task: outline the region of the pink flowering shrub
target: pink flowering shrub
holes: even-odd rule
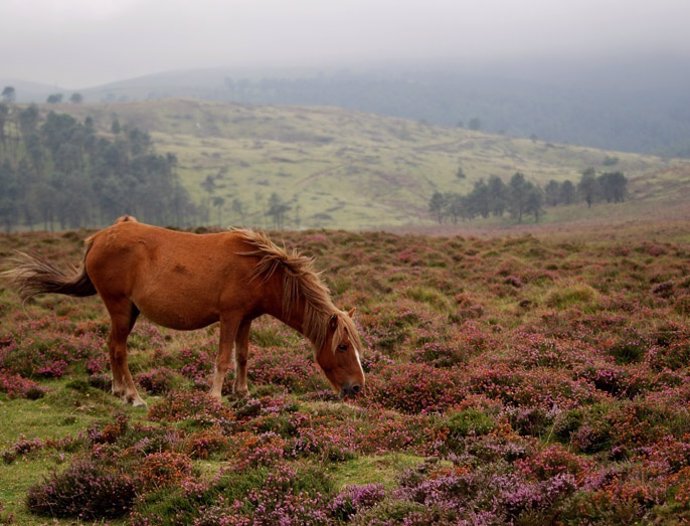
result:
[[[163,394],[169,392],[175,385],[175,372],[166,367],[162,367],[142,372],[136,375],[135,379],[139,385],[145,389],[149,393],[155,395]]]
[[[1,456],[4,462],[8,464],[14,462],[19,457],[23,457],[46,446],[45,442],[39,438],[27,439],[22,435],[11,447],[2,452]]]
[[[235,463],[240,470],[248,467],[265,466],[270,466],[282,460],[285,455],[285,450],[287,446],[287,442],[283,438],[276,434],[271,432],[262,433],[258,435],[251,433],[246,432],[233,435],[230,439],[230,443],[229,447],[230,453],[235,459]]]
[[[20,398],[37,399],[44,396],[45,390],[34,381],[23,377],[19,375],[0,370],[0,393],[6,393],[9,398]]]
[[[462,400],[467,392],[461,384],[461,379],[457,372],[445,369],[440,369],[424,364],[402,364],[393,366],[384,366],[377,375],[370,378],[367,387],[367,396],[373,401],[389,408],[412,414],[423,412],[443,411]]]
[[[157,453],[152,453],[144,457],[137,474],[138,482],[145,490],[157,489],[178,483],[191,474],[192,468],[192,464],[190,459],[186,455],[169,451],[165,451]]]
[[[42,482],[30,488],[27,497],[27,507],[36,514],[51,517],[69,517],[82,520],[113,519],[127,514],[133,506],[136,495],[135,484],[131,477],[112,469],[98,465],[87,460],[82,460],[73,464],[65,471],[59,474],[54,474]]]
[[[182,375],[191,380],[195,385],[204,389],[208,387],[210,377],[213,369],[214,359],[213,355],[203,349],[199,350],[183,349],[179,353],[178,361],[179,359],[183,364],[179,370]]]
[[[235,418],[233,412],[220,401],[203,392],[193,391],[175,391],[167,394],[165,398],[152,406],[149,410],[149,417],[156,421],[172,421],[191,420],[205,426]]]
[[[250,381],[256,384],[266,384],[283,386],[293,392],[302,392],[310,390],[317,386],[321,387],[325,386],[325,381],[312,356],[302,354],[282,348],[271,347],[269,348],[252,348],[248,374]]]
[[[191,435],[185,439],[185,452],[193,459],[207,459],[214,454],[228,450],[229,440],[218,428],[213,428],[200,431]]]
[[[157,396],[148,410],[119,407],[119,401],[90,387],[110,390],[107,313],[96,298],[76,300],[47,295],[23,306],[11,291],[0,291],[0,405],[8,411],[45,411],[60,438],[34,438],[24,419],[12,418],[0,456],[27,469],[45,470],[45,463],[77,459],[28,491],[31,513],[77,521],[123,521],[134,526],[313,524],[329,526],[442,526],[672,524],[690,521],[690,325],[690,279],[687,274],[690,251],[680,235],[650,243],[644,226],[620,231],[620,241],[598,236],[522,235],[519,226],[510,236],[462,237],[400,236],[383,232],[280,232],[287,245],[318,256],[314,264],[332,290],[333,303],[346,311],[355,306],[367,386],[359,396],[344,401],[333,391],[314,361],[309,342],[276,320],[257,320],[250,336],[249,397],[231,395],[234,372],[227,372],[222,402],[207,396],[217,350],[218,326],[182,334],[157,328],[141,317],[130,339],[130,365],[141,388]],[[0,253],[23,248],[46,250],[55,259],[78,261],[77,237],[22,233],[0,239]],[[21,506],[10,493],[2,503]],[[46,394],[38,405],[23,401]]]
[[[352,516],[363,510],[370,508],[385,498],[385,491],[382,485],[378,484],[368,484],[359,486],[348,486],[342,491],[334,497],[329,505],[329,511],[332,517],[338,520],[346,522],[350,520]]]

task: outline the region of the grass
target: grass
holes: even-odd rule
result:
[[[376,455],[361,457],[338,464],[332,467],[329,473],[333,478],[336,488],[341,489],[349,485],[380,484],[387,489],[392,489],[396,487],[398,478],[405,470],[416,467],[423,463],[425,457],[400,453],[389,453],[382,455]]]

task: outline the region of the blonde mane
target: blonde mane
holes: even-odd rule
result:
[[[313,269],[313,259],[302,255],[294,250],[290,252],[274,244],[264,233],[241,229],[232,230],[255,249],[239,255],[260,257],[250,279],[258,279],[264,282],[272,277],[279,270],[283,270],[283,284],[282,311],[285,316],[297,305],[300,295],[304,300],[303,333],[314,345],[318,353],[324,346],[328,333],[330,320],[335,315],[338,321],[332,340],[331,349],[334,353],[337,345],[346,334],[356,348],[361,350],[361,342],[356,328],[351,318],[336,307],[331,300],[329,288],[320,280],[318,273]]]

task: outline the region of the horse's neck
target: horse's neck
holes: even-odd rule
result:
[[[281,279],[277,280],[280,286],[275,288],[276,294],[271,298],[267,307],[268,314],[276,318],[306,337],[305,326],[305,302],[303,296],[300,294],[292,309],[288,312],[283,312],[283,302],[282,275]]]

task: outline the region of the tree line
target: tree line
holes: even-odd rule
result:
[[[126,213],[134,215],[147,222],[180,226],[194,222],[199,211],[182,185],[176,171],[177,159],[173,154],[158,155],[149,134],[134,127],[121,126],[115,119],[109,136],[98,134],[90,117],[81,122],[69,115],[51,111],[44,119],[35,105],[22,108],[6,103],[0,103],[0,221],[7,232],[20,227],[32,229],[37,226],[49,230],[110,224],[116,217]]]
[[[471,220],[476,218],[501,217],[508,213],[512,219],[521,223],[525,217],[531,216],[537,223],[545,212],[545,208],[584,202],[590,208],[596,201],[604,201],[608,203],[625,201],[628,179],[621,171],[607,172],[597,175],[593,168],[588,168],[582,172],[579,182],[550,180],[543,188],[535,183],[528,181],[523,173],[517,172],[512,176],[507,184],[498,176],[492,176],[487,179],[481,178],[475,182],[472,190],[466,195],[453,192],[434,192],[429,201],[429,211],[438,223],[442,223],[446,220],[456,223],[460,220]],[[461,179],[465,177],[464,172],[460,168],[457,175]]]

